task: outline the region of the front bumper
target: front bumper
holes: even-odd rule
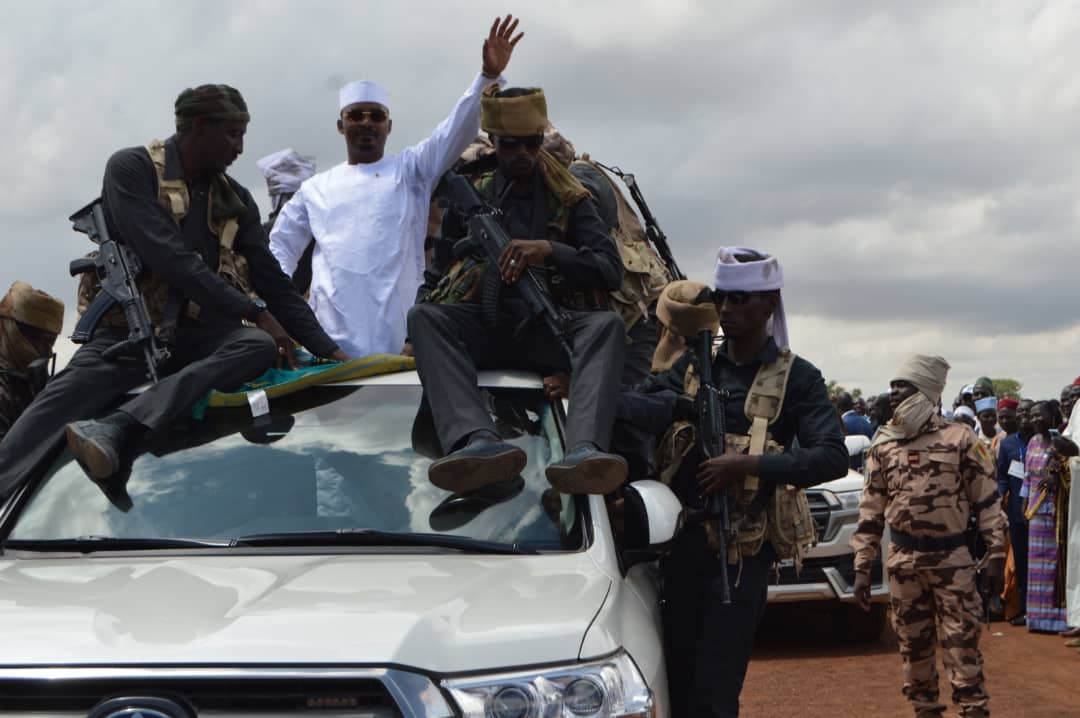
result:
[[[777,603],[811,601],[829,601],[854,602],[853,553],[831,558],[824,565],[821,559],[807,558],[799,575],[795,575],[794,566],[789,563],[782,563],[774,574],[768,589],[768,601]],[[887,582],[884,577],[880,561],[877,561],[871,573],[871,601],[879,602],[888,600],[889,592]]]
[[[842,509],[833,499],[827,497],[828,492],[810,491],[808,495],[812,515],[818,527],[817,545],[806,553],[801,572],[797,573],[791,560],[782,560],[769,580],[768,601],[776,603],[814,601],[837,601],[854,603],[854,553],[849,546],[858,522],[858,509]],[[888,536],[881,543],[881,554],[871,567],[871,602],[888,601],[889,593],[887,577],[883,567],[887,556]]]

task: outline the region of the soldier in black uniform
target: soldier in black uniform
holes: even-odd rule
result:
[[[460,217],[448,212],[419,300],[408,315],[409,335],[445,457],[433,463],[428,474],[437,487],[463,492],[513,477],[525,467],[525,452],[500,440],[477,389],[477,368],[528,368],[546,375],[573,370],[567,433],[568,456],[546,468],[549,481],[563,493],[609,493],[626,479],[626,461],[607,452],[623,360],[624,321],[607,307],[607,294],[621,285],[623,268],[620,256],[585,189],[560,163],[540,148],[547,119],[543,91],[514,88],[481,99],[481,126],[493,136],[499,169],[480,178],[477,190],[501,208],[512,241],[497,266],[502,284],[494,323],[485,323],[486,312],[473,289],[484,283],[467,269],[469,257],[454,257],[453,246],[466,233]],[[568,331],[574,354],[568,362],[545,326],[530,326],[517,338],[513,334],[523,315],[513,286],[530,266],[544,271],[555,300],[571,313]]]
[[[120,150],[110,158],[105,171],[102,194],[106,219],[113,238],[133,249],[147,269],[143,282],[163,286],[179,300],[171,359],[162,368],[164,379],[99,420],[91,420],[144,380],[147,371],[138,359],[105,360],[101,353],[127,336],[126,327],[101,325],[92,340],[78,350],[67,367],[53,379],[0,443],[0,501],[58,449],[66,427],[69,448],[91,478],[102,482],[119,472],[126,444],[137,433],[162,429],[211,389],[230,390],[264,372],[278,360],[292,361],[292,336],[316,355],[342,361],[348,359],[323,331],[311,311],[269,251],[256,204],[249,192],[224,172],[241,153],[249,116],[239,91],[224,85],[206,85],[180,93],[175,105],[177,134],[164,142]],[[220,277],[219,270],[227,252],[222,238],[210,228],[235,219],[232,268],[241,276]],[[169,207],[162,190],[165,183],[183,188],[189,207]],[[151,305],[151,316],[160,323],[164,307]],[[159,152],[163,165],[157,168],[150,150]]]
[[[777,497],[794,499],[802,489],[845,475],[848,461],[841,432],[820,371],[802,357],[792,357],[779,413],[768,428],[765,454],[744,453],[751,428],[747,399],[758,392],[759,370],[788,360],[787,333],[780,291],[783,281],[782,269],[774,258],[745,248],[720,249],[712,298],[725,339],[714,356],[712,371],[714,385],[727,391],[723,401],[729,453],[707,460],[694,444],[667,443],[676,432],[669,432],[660,455],[665,456],[678,447],[682,456],[662,472],[691,515],[701,517],[710,494],[727,491],[736,535],[729,538],[729,554],[723,558],[710,543],[705,523],[713,519],[691,522],[662,563],[665,641],[673,716],[735,717],[739,712],[739,695],[752,650],[754,634],[765,607],[768,573],[778,556],[771,510]],[[668,370],[649,378],[641,389],[669,397],[667,424],[678,418],[685,404],[674,397],[686,394],[692,352],[687,352]],[[721,561],[727,561],[732,604],[721,603]],[[749,478],[757,477],[757,489],[744,489]]]

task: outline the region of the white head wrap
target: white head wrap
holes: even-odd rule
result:
[[[314,175],[316,170],[315,156],[302,155],[289,148],[264,156],[255,163],[257,167],[266,179],[269,193],[272,200],[272,212],[277,212],[287,196],[296,193],[303,181]]]
[[[361,80],[351,82],[343,86],[339,92],[339,112],[351,104],[365,102],[375,103],[381,105],[389,111],[390,105],[389,93],[383,85],[375,82]]]
[[[954,419],[962,416],[971,419],[975,419],[975,413],[969,406],[965,405],[959,405],[953,412]]]
[[[993,396],[981,398],[975,402],[975,410],[976,414],[981,413],[988,409],[997,409],[997,399]]]
[[[762,292],[782,289],[784,284],[782,268],[775,257],[753,249],[740,247],[724,247],[718,251],[717,262],[714,272],[714,287],[719,290],[728,291]],[[788,334],[782,294],[775,311],[768,321],[767,331],[773,338],[778,347],[783,348],[789,346]]]

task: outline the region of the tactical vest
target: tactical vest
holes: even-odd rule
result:
[[[477,302],[483,286],[487,265],[486,258],[478,255],[468,255],[454,260],[437,285],[427,296],[425,303],[449,304],[471,302]],[[608,294],[602,290],[584,290],[567,287],[561,274],[552,267],[545,267],[544,272],[552,297],[561,308],[579,311],[609,310]],[[544,238],[533,237],[529,239],[546,239],[553,242],[565,243],[570,217],[569,209],[545,186],[547,212],[546,233]],[[494,171],[482,175],[475,184],[478,192],[488,202],[493,203],[497,200],[494,189]]]
[[[237,216],[214,218],[215,188],[208,195],[207,221],[209,230],[219,238],[219,260],[217,270],[219,276],[244,294],[254,296],[247,259],[233,248],[239,225]],[[154,140],[145,146],[156,171],[158,190],[158,202],[170,215],[178,227],[190,209],[190,196],[184,178],[165,179],[165,143],[160,140]],[[145,269],[137,280],[137,284],[146,304],[151,320],[159,330],[164,322],[170,287],[164,280]],[[80,317],[100,290],[100,283],[93,271],[81,275],[78,293],[78,312]],[[126,327],[126,321],[119,307],[114,307],[102,320],[107,326]],[[201,309],[195,302],[187,301],[186,315],[196,319]],[[231,193],[232,188],[223,174],[216,179],[218,186]],[[232,199],[236,202],[241,202],[234,192]]]
[[[735,537],[729,544],[728,563],[737,563],[740,557],[758,554],[765,540],[772,544],[779,558],[793,559],[797,569],[801,568],[803,554],[816,543],[816,530],[803,489],[790,485],[777,485],[771,499],[762,493],[758,476],[747,476],[745,481],[729,489],[729,513]],[[796,355],[786,348],[781,350],[777,361],[760,366],[744,403],[744,413],[751,422],[749,434],[725,434],[726,444],[739,453],[754,455],[783,453],[784,447],[772,438],[769,427],[778,420],[783,406],[788,380]],[[689,421],[679,421],[671,426],[660,442],[658,453],[662,481],[669,484],[687,454],[696,442],[696,427]],[[692,364],[684,378],[684,393],[694,397],[701,383]],[[710,547],[717,550],[717,521],[707,519],[705,526]]]
[[[592,160],[587,153],[578,161],[592,166],[611,188],[616,199],[618,224],[612,231],[612,238],[618,248],[625,271],[622,286],[610,294],[612,309],[622,317],[628,331],[643,316],[647,315],[649,305],[658,298],[664,287],[673,279],[649,243],[645,230],[633,209],[609,175]]]

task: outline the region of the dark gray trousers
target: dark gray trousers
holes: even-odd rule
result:
[[[60,449],[66,424],[73,421],[99,417],[129,391],[146,381],[146,370],[142,361],[126,358],[111,362],[102,358],[102,352],[126,337],[126,332],[104,328],[97,331],[93,340],[80,347],[66,367],[55,376],[11,428],[0,444],[0,501],[7,496]],[[266,371],[277,358],[277,347],[270,335],[259,329],[232,324],[195,324],[178,328],[170,359],[162,368],[163,379],[118,408],[152,431],[163,428],[183,412],[189,409],[210,389],[230,390]]]
[[[490,329],[484,326],[479,304],[442,305],[418,304],[408,313],[408,333],[414,348],[418,371],[431,407],[437,433],[444,452],[449,453],[470,433],[481,430],[498,433],[477,389],[477,371],[481,369],[525,369],[547,374],[569,370],[572,376],[566,434],[567,447],[585,441],[591,442],[606,451],[609,446],[616,399],[623,367],[624,327],[622,319],[613,312],[570,312],[567,330],[573,349],[573,359],[568,363],[546,328],[540,326],[528,328],[518,341],[508,326],[500,326]]]

